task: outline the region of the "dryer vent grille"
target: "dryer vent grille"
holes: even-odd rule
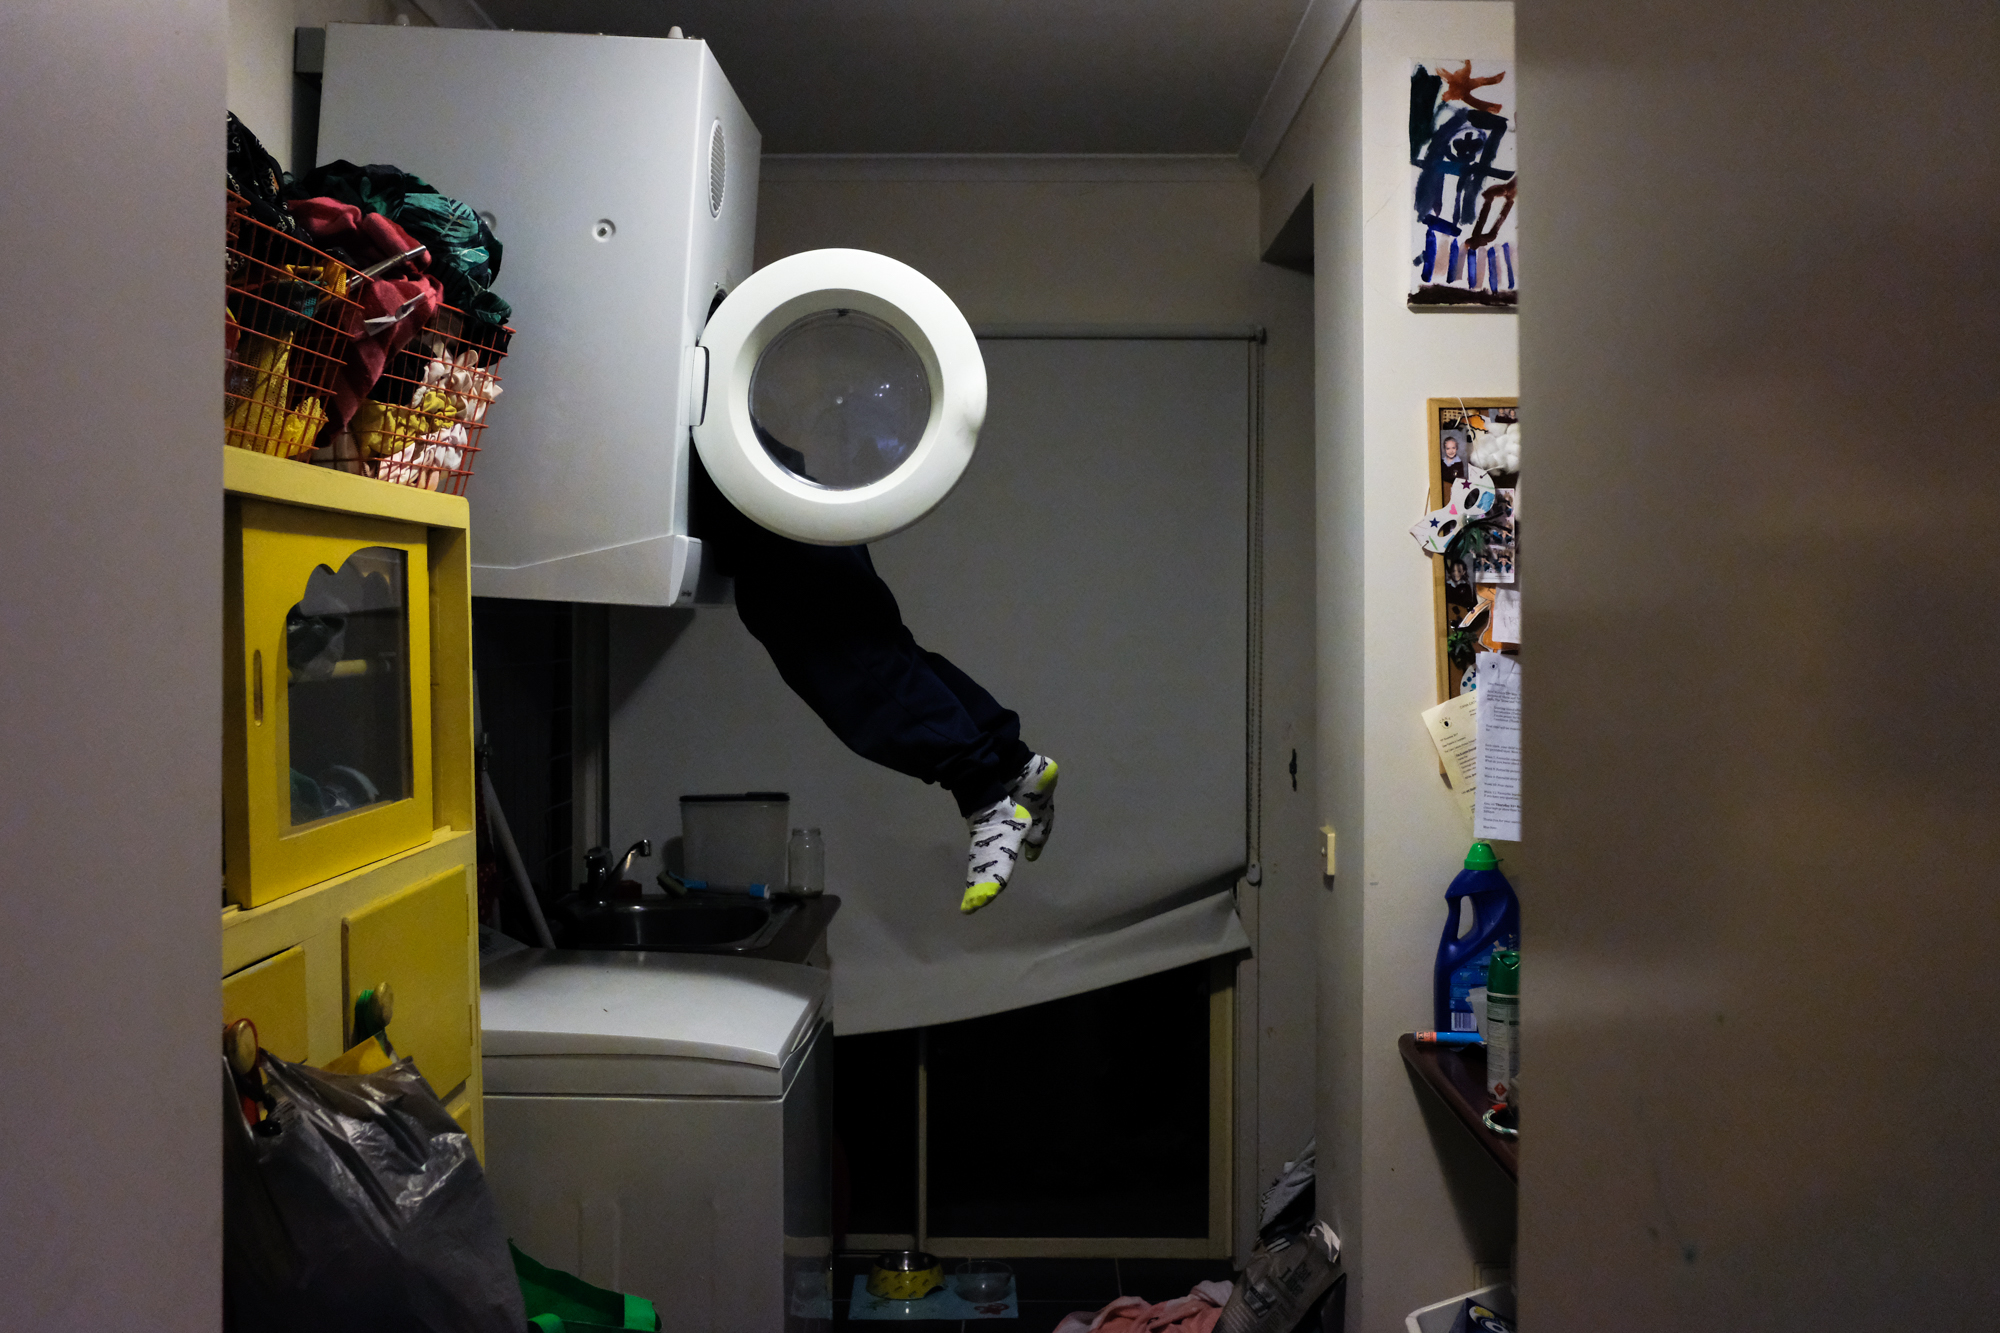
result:
[[[726,145],[723,127],[718,119],[713,125],[710,138],[709,153],[709,206],[712,217],[718,217],[724,201],[726,177]]]

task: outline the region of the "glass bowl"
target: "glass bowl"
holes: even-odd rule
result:
[[[997,1260],[973,1259],[959,1264],[954,1270],[951,1278],[953,1289],[961,1299],[974,1304],[997,1302],[1005,1299],[1012,1288],[1013,1274],[1008,1265]]]

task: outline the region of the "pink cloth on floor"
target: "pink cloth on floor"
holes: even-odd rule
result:
[[[1197,1284],[1188,1295],[1155,1305],[1137,1297],[1120,1297],[1096,1313],[1070,1313],[1058,1325],[1054,1333],[1211,1333],[1231,1295],[1233,1283],[1206,1281]]]

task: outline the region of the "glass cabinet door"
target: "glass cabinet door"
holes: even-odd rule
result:
[[[285,613],[287,739],[291,829],[411,796],[411,697],[407,552],[400,547],[369,546],[352,553],[336,571],[320,564],[309,573],[302,598]]]
[[[950,493],[971,460],[985,415],[987,387],[984,364],[972,329],[946,293],[914,268],[880,254],[830,248],[786,256],[751,275],[715,309],[701,337],[703,377],[693,397],[702,404],[692,435],[704,465],[719,490],[747,517],[782,536],[820,545],[865,544],[916,523]]]
[[[245,500],[241,506],[240,545],[232,554],[228,701],[230,719],[226,877],[230,900],[251,907],[422,843],[432,832],[427,535],[422,527]]]

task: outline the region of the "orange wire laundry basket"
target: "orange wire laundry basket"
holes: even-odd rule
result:
[[[381,374],[344,429],[331,429],[328,408],[357,341],[372,334],[363,321],[362,273],[308,243],[249,216],[243,198],[229,194],[226,248],[225,377],[225,444],[450,494],[463,494],[489,411],[501,391],[497,368],[510,330],[497,329],[443,305],[401,350],[389,356]]]

